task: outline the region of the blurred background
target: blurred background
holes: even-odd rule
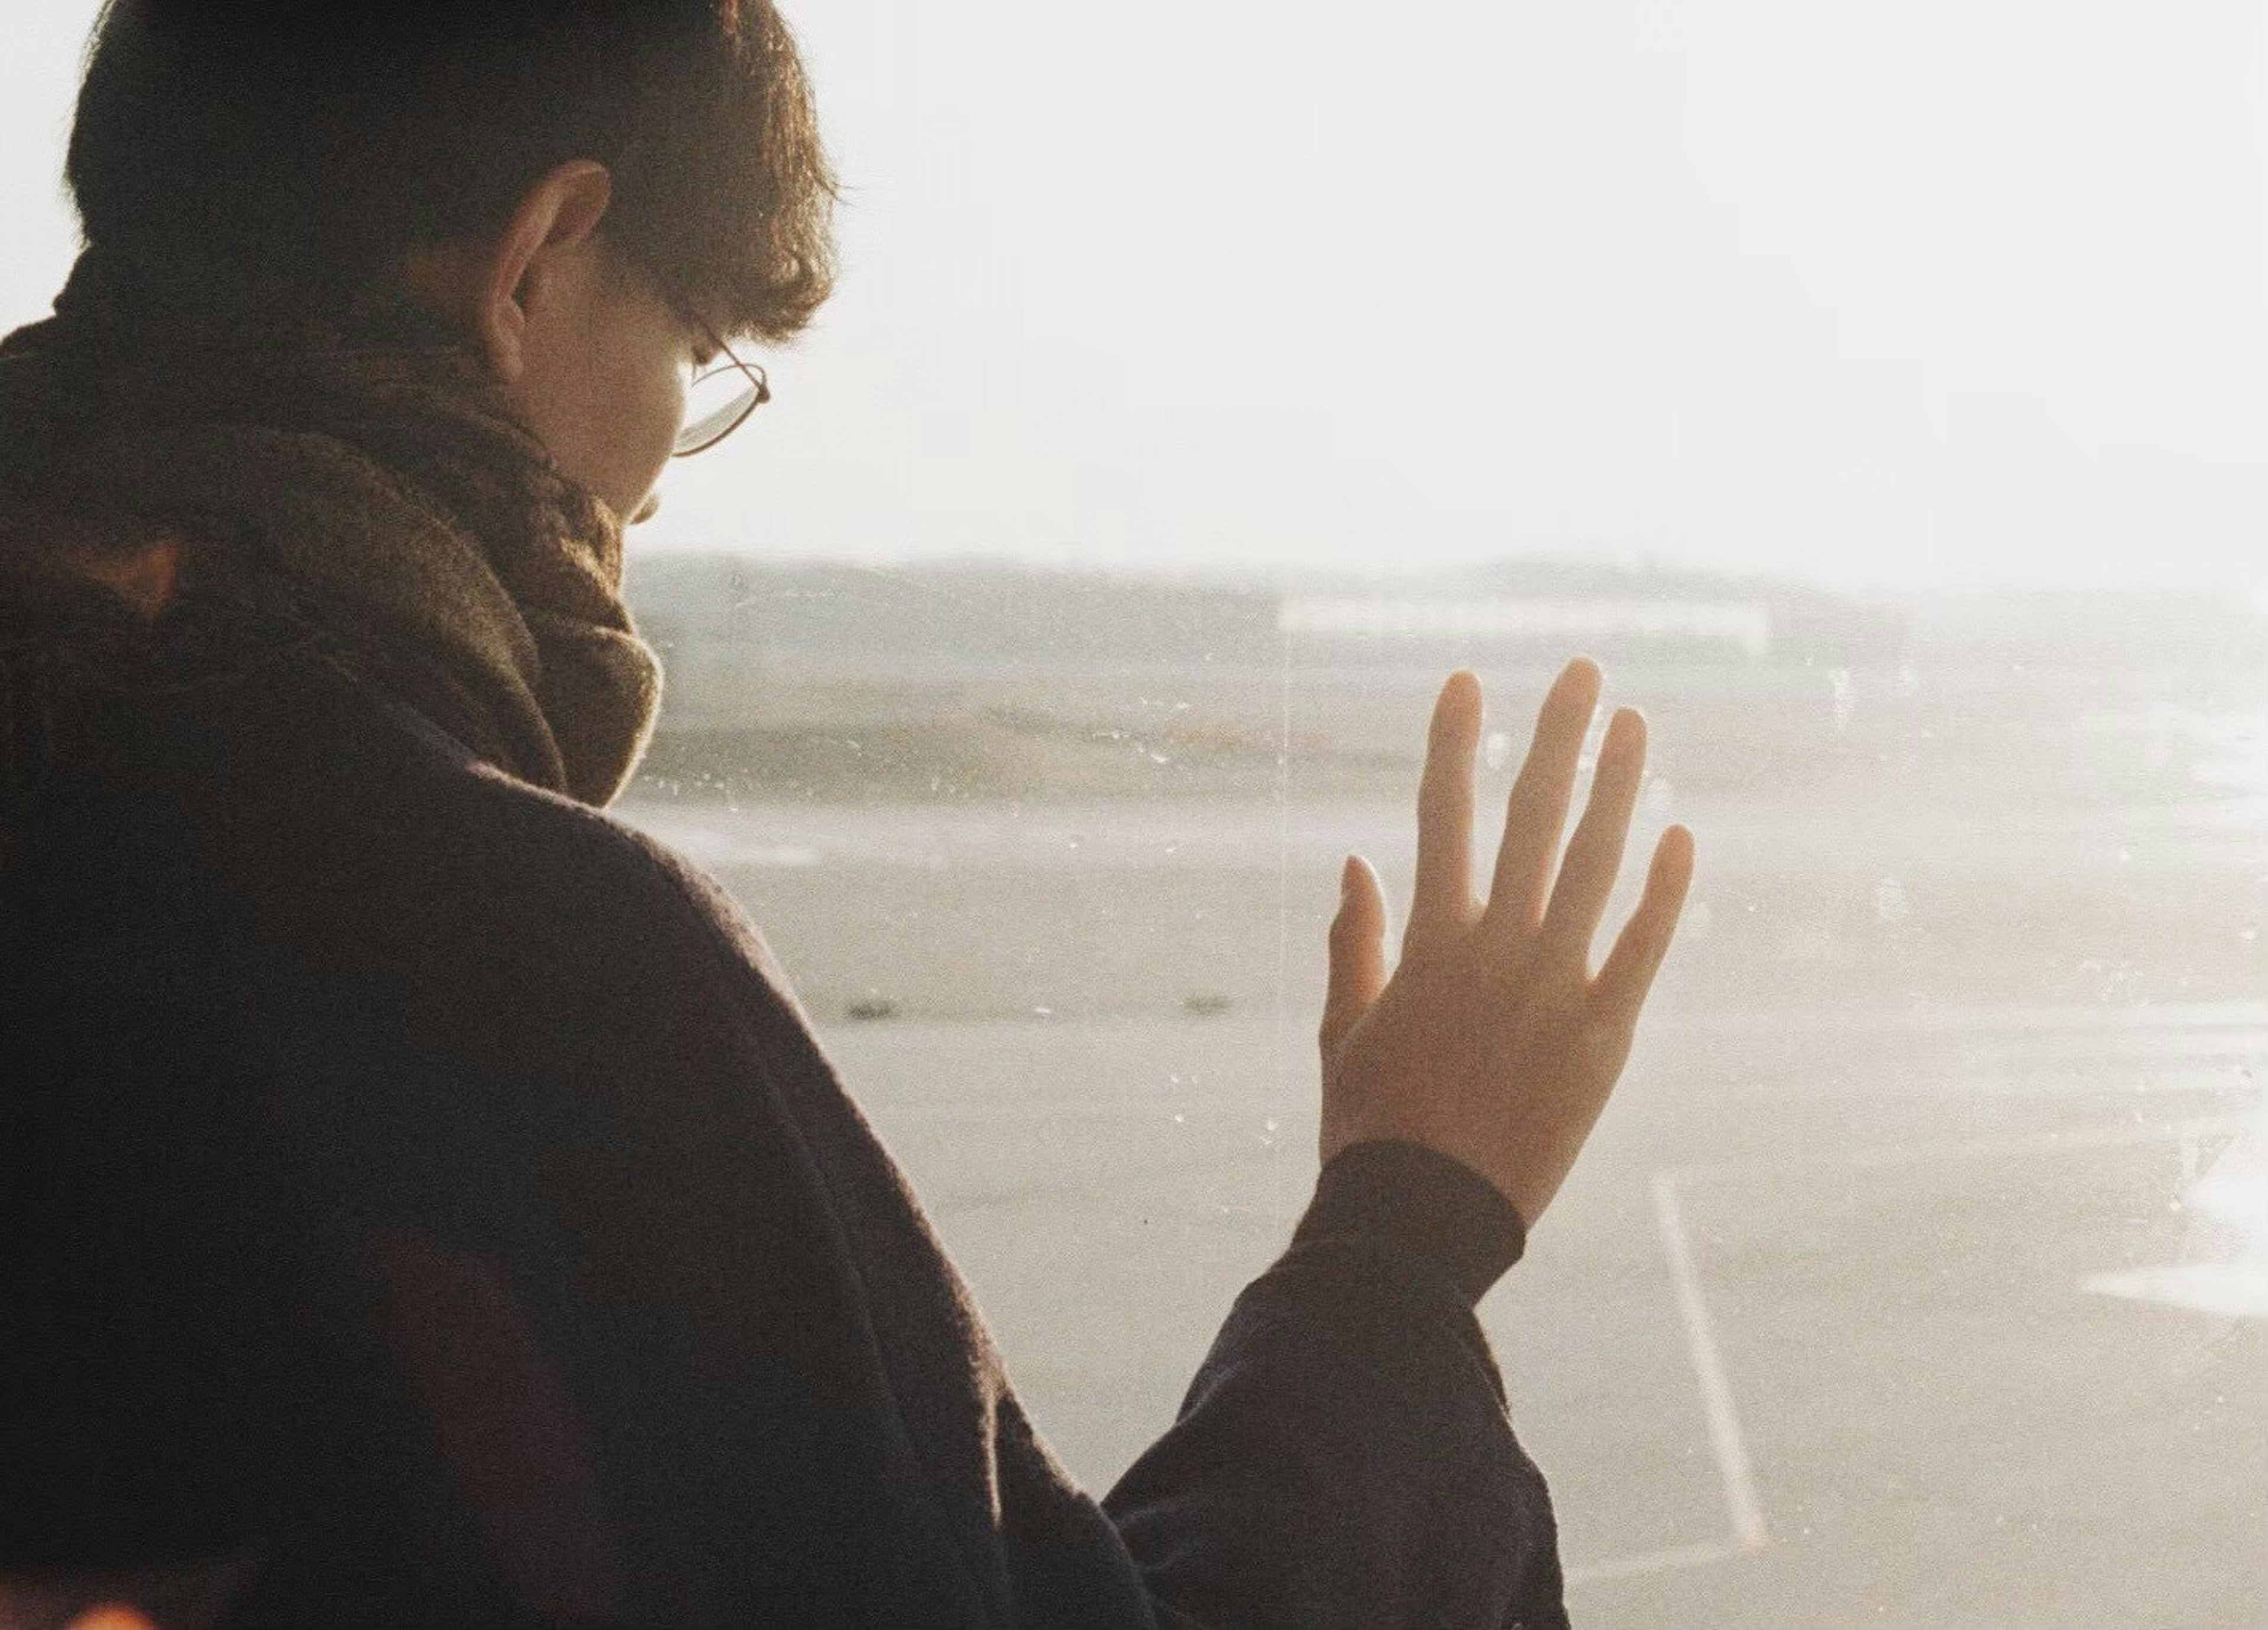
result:
[[[1042,1428],[1098,1490],[1164,1427],[1233,1292],[1280,1249],[1314,1176],[1316,1021],[1339,856],[1360,849],[1406,901],[1423,719],[1442,673],[1471,665],[1491,697],[1487,790],[1506,790],[1550,674],[1580,649],[1654,725],[1637,854],[1673,819],[1697,835],[1693,899],[1624,1086],[1525,1261],[1484,1305],[1525,1441],[1556,1486],[1576,1619],[1589,1625],[2255,1625],[2268,1593],[2268,6],[2221,0],[1407,4],[1230,0],[1141,8],[817,0],[794,7],[847,183],[843,291],[804,343],[767,360],[779,395],[750,431],[675,469],[630,551],[633,603],[670,672],[663,732],[622,813],[710,867],[753,913],[970,1277]],[[41,315],[74,250],[55,181],[87,3],[12,16],[0,99],[0,317]]]

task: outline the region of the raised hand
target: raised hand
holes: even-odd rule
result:
[[[1673,935],[1693,873],[1694,839],[1684,826],[1669,827],[1656,847],[1641,900],[1595,976],[1589,953],[1619,871],[1646,759],[1646,722],[1636,710],[1618,709],[1606,733],[1587,805],[1562,861],[1559,852],[1584,740],[1602,690],[1598,666],[1580,657],[1561,672],[1542,707],[1530,750],[1513,786],[1487,901],[1474,898],[1471,874],[1475,764],[1483,726],[1481,686],[1467,671],[1451,675],[1435,706],[1420,790],[1416,888],[1398,964],[1388,977],[1385,896],[1373,870],[1358,855],[1346,860],[1341,907],[1330,933],[1329,992],[1320,1033],[1322,1060],[1322,1158],[1369,1138],[1406,1138],[1454,1157],[1491,1179],[1533,1228],[1570,1171],[1626,1063],[1638,1014]]]

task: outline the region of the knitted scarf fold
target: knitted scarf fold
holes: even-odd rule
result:
[[[622,791],[649,741],[660,696],[660,667],[622,601],[622,519],[566,476],[504,400],[481,360],[447,326],[403,296],[364,298],[331,318],[222,318],[192,305],[129,295],[89,253],[55,302],[55,315],[0,340],[0,534],[18,559],[43,542],[177,530],[189,543],[183,597],[225,595],[234,578],[283,578],[315,623],[386,657],[382,679],[481,756],[521,778],[601,807]]]

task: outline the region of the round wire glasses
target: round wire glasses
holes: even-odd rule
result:
[[[771,395],[766,373],[760,365],[742,361],[706,322],[689,312],[686,316],[707,336],[720,358],[697,371],[688,385],[686,415],[672,451],[674,457],[689,456],[714,446],[742,424]]]

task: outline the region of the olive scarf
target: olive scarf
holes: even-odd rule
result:
[[[660,667],[622,601],[622,520],[564,474],[504,401],[480,358],[444,323],[403,295],[364,297],[328,315],[221,316],[180,292],[159,300],[116,278],[93,253],[82,256],[50,317],[0,340],[0,549],[13,559],[107,549],[166,533],[185,542],[183,599],[210,608],[247,583],[281,586],[313,623],[372,657],[383,680],[481,756],[521,778],[599,806],[625,785],[649,739],[660,696]]]

